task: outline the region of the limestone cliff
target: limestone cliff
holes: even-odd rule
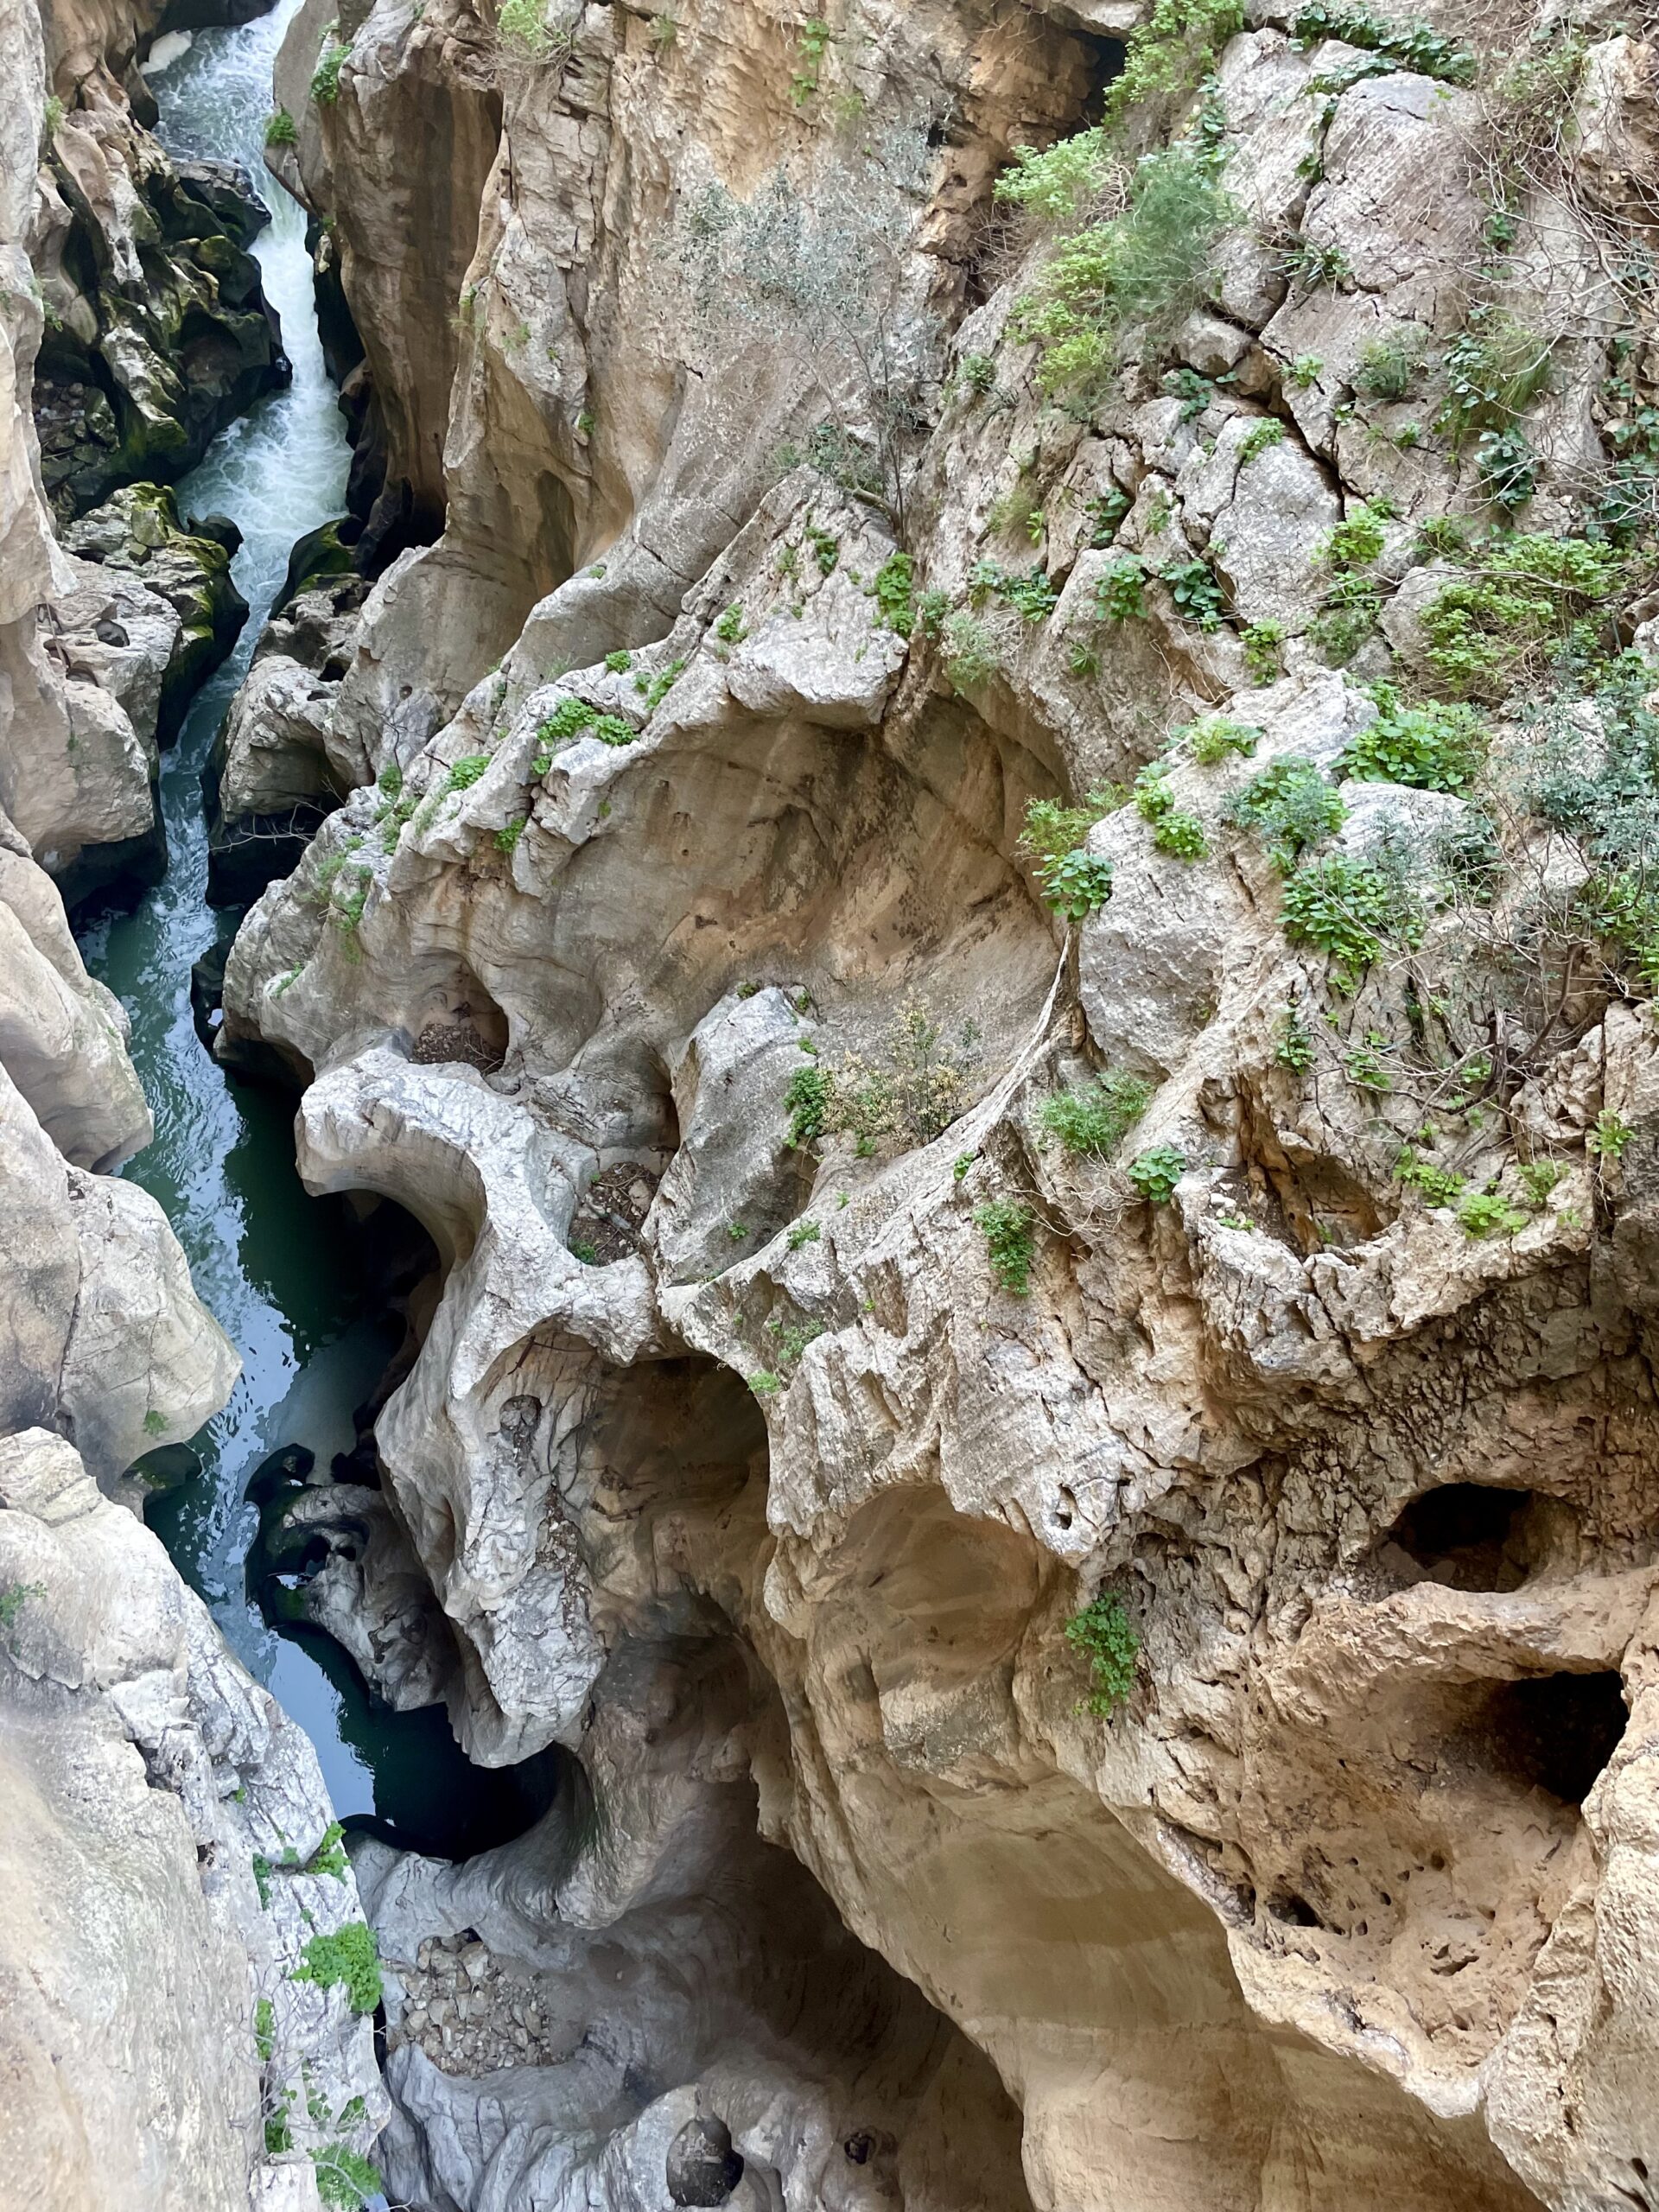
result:
[[[306,1605],[394,1705],[436,1703],[483,1763],[560,1747],[560,1801],[526,1837],[456,1868],[359,1842],[355,1869],[385,1955],[389,2187],[430,2212],[676,2205],[1521,2212],[1649,2208],[1657,2163],[1654,1289],[1659,984],[1659,435],[1653,44],[1599,8],[1440,8],[1433,21],[1227,0],[839,0],[820,16],[770,0],[385,0],[327,16],[300,12],[277,71],[276,170],[304,196],[363,353],[359,418],[383,472],[355,581],[285,611],[226,727],[220,815],[316,836],[246,917],[226,969],[222,1052],[299,1081],[299,1161],[311,1188],[396,1199],[438,1251],[373,1436],[381,1488],[302,1500]],[[58,1091],[86,1004],[62,966],[59,1042],[29,1014],[29,1115],[77,1127]],[[15,514],[38,595],[52,563],[22,434]],[[34,1440],[18,1510],[69,1484],[63,1446]],[[215,2107],[188,2156],[226,2156]]]

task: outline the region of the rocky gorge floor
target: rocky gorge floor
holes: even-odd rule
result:
[[[158,1208],[112,1172],[149,1133],[118,1006],[85,974],[63,904],[141,874],[156,741],[235,625],[224,543],[149,488],[69,473],[48,318],[111,327],[110,284],[56,307],[52,190],[142,123],[132,56],[165,19],[72,27],[12,0],[26,70],[0,137],[10,360],[0,709],[0,1062],[11,1104],[0,1484],[2,1987],[12,2099],[0,2141],[32,2204],[92,2202],[95,2165],[147,2129],[134,2205],[401,2203],[434,2212],[741,2207],[1626,2212],[1656,2166],[1655,1203],[1659,1143],[1659,440],[1654,27],[1594,5],[1403,14],[1222,0],[840,0],[821,17],[768,0],[398,0],[296,10],[277,63],[267,162],[309,212],[325,339],[356,447],[346,517],[300,547],[213,756],[214,896],[245,906],[210,1014],[220,1064],[289,1091],[306,1187],[402,1210],[425,1233],[346,1480],[300,1472],[265,1513],[295,1606],[396,1710],[437,1707],[479,1765],[555,1771],[550,1805],[512,1840],[454,1863],[337,1827],[305,1738],[242,1670],[132,1513],[134,1465],[221,1404],[235,1365]],[[251,333],[243,199],[161,171],[137,139],[120,219],[174,252],[143,340],[199,281]],[[192,193],[223,232],[167,231]]]

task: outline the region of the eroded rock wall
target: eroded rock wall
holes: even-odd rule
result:
[[[579,1761],[592,1808],[458,1876],[374,1854],[369,1883],[399,1974],[390,2012],[400,2179],[461,2207],[517,2182],[559,2202],[653,2201],[694,2119],[730,2133],[725,2202],[1006,2204],[1007,2169],[933,2152],[946,2088],[894,2095],[897,2043],[806,2010],[776,2076],[721,2055],[728,2021],[768,2002],[770,1882],[750,1879],[730,1953],[711,1963],[709,1832],[788,1847],[849,1929],[948,2022],[942,2076],[993,2064],[1013,2105],[982,2107],[1039,2207],[1645,2206],[1655,2159],[1649,1759],[1656,1460],[1649,1324],[1655,1044],[1632,910],[1573,903],[1629,857],[1541,785],[1538,756],[1590,783],[1649,742],[1649,531],[1605,504],[1649,385],[1645,305],[1608,271],[1650,224],[1647,47],[1580,25],[1553,92],[1440,30],[1271,12],[1162,62],[1118,129],[1140,172],[1085,137],[1048,231],[991,197],[1013,149],[1090,125],[1133,23],[1094,9],[852,8],[818,26],[752,0],[547,12],[538,32],[381,6],[341,32],[338,96],[299,127],[304,188],[349,235],[341,273],[405,451],[445,375],[444,535],[377,582],[313,741],[347,799],[246,919],[227,969],[224,1051],[274,1048],[302,1079],[301,1165],[314,1189],[382,1192],[420,1217],[442,1256],[421,1351],[376,1425],[385,1486],[372,1544],[341,1524],[309,1597],[394,1702],[443,1700],[474,1757],[504,1764],[557,1742]],[[1152,177],[1226,190],[1183,313],[1061,374]],[[424,114],[445,38],[467,129],[499,99],[501,137],[476,212],[408,231],[383,117]],[[646,1907],[677,1914],[720,2028],[699,2034],[667,2005]],[[545,1969],[581,1979],[602,1957],[639,1995],[575,2050]],[[470,232],[454,342],[409,372],[408,286],[447,283]],[[1103,1713],[1068,1628],[1097,1599],[1128,1673]],[[867,2103],[893,2159],[818,2158],[855,2113]],[[1077,291],[1055,294],[1066,219],[1095,226]],[[1491,182],[1528,99],[1554,122]],[[1543,335],[1503,369],[1489,350],[1506,328]],[[801,1891],[802,1974],[827,1937]],[[604,2103],[632,2033],[651,2060]]]

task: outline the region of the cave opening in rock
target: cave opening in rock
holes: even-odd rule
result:
[[[1379,1562],[1400,1580],[1426,1580],[1463,1591],[1500,1593],[1514,1591],[1533,1579],[1577,1522],[1571,1507],[1529,1490],[1455,1482],[1428,1491],[1410,1502],[1395,1519],[1379,1548]]]
[[[1558,1674],[1508,1681],[1484,1690],[1473,1733],[1495,1770],[1526,1786],[1537,1788],[1569,1806],[1580,1807],[1620,1742],[1628,1718],[1619,1673],[1608,1670],[1581,1674]]]

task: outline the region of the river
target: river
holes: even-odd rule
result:
[[[369,1694],[348,1658],[325,1637],[274,1633],[245,1587],[245,1564],[258,1518],[243,1496],[249,1477],[270,1451],[294,1443],[309,1447],[321,1469],[355,1442],[352,1410],[366,1397],[397,1340],[360,1279],[339,1209],[308,1198],[295,1171],[292,1099],[225,1075],[201,1045],[191,1017],[190,969],[227,925],[207,906],[207,836],[200,787],[202,768],[301,535],[343,512],[349,448],[319,343],[302,210],[263,168],[275,53],[302,0],[282,0],[271,13],[245,25],[205,29],[149,80],[162,111],[157,137],[177,155],[240,160],[274,213],[255,247],[293,368],[292,384],[226,429],[176,490],[181,514],[227,513],[244,534],[232,573],[251,612],[234,652],[197,696],[160,777],[169,857],[165,878],[133,913],[96,922],[81,935],[88,966],[119,995],[132,1019],[132,1054],[156,1116],[156,1141],[124,1171],[160,1200],[182,1243],[198,1292],[243,1355],[243,1374],[230,1403],[196,1440],[203,1472],[151,1505],[147,1516],[244,1662],[313,1737],[339,1815],[377,1817],[404,1842],[458,1857],[524,1825],[513,1779],[470,1768],[454,1745],[441,1707],[399,1716]]]

